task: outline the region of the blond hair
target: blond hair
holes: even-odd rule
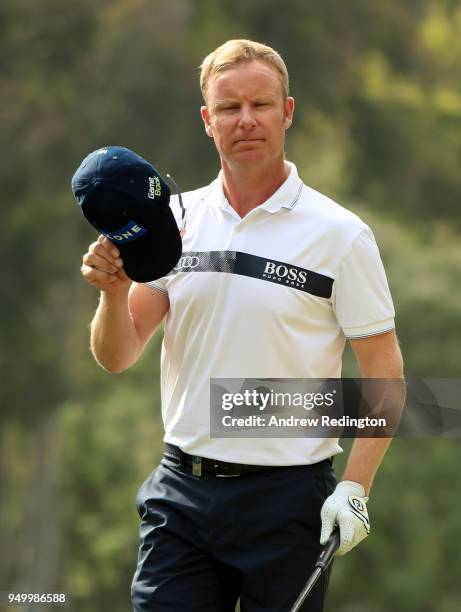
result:
[[[211,77],[216,74],[234,67],[239,63],[248,62],[255,60],[261,60],[276,68],[279,74],[282,86],[284,98],[288,97],[289,85],[289,78],[286,66],[281,56],[275,50],[268,46],[254,41],[244,39],[228,40],[212,52],[204,59],[200,67],[200,85],[203,97],[206,103],[208,87]]]

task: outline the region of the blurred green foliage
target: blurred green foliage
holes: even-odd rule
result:
[[[199,116],[198,64],[209,51],[227,39],[249,37],[277,47],[288,64],[296,104],[295,123],[288,134],[287,152],[306,182],[357,212],[372,226],[381,249],[396,306],[398,331],[408,375],[424,377],[459,377],[461,282],[460,210],[461,106],[461,3],[457,0],[315,1],[173,0],[29,1],[3,0],[0,6],[0,135],[4,157],[0,170],[2,190],[0,260],[2,280],[0,367],[0,590],[63,591],[71,595],[70,611],[130,610],[129,587],[136,560],[138,519],[133,502],[138,488],[160,458],[162,431],[159,402],[159,348],[162,336],[158,333],[138,365],[119,377],[108,375],[93,362],[88,349],[88,326],[98,298],[79,278],[80,258],[95,235],[80,216],[70,193],[70,178],[84,154],[104,144],[123,144],[148,158],[163,172],[170,171],[185,191],[212,180],[219,166],[212,143],[204,135]],[[461,566],[458,464],[461,450],[459,440],[396,440],[385,459],[369,502],[374,534],[357,551],[335,563],[328,608],[340,612],[460,612],[461,595],[457,569]],[[345,359],[345,376],[357,372],[349,351]]]

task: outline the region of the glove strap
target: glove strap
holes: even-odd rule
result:
[[[354,495],[348,496],[348,501],[350,506],[350,510],[362,521],[366,529],[367,533],[370,533],[370,523],[367,510],[365,504],[366,498],[362,498]]]

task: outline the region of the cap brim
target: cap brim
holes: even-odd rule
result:
[[[171,271],[180,259],[182,252],[182,240],[173,214],[170,208],[166,207],[158,218],[158,222],[155,227],[137,239],[127,243],[119,244],[115,243],[120,252],[126,274],[135,282],[148,282],[163,277]]]

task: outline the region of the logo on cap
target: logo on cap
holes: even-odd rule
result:
[[[102,233],[110,240],[114,242],[120,243],[124,243],[129,242],[135,240],[147,232],[147,230],[135,222],[131,220],[123,227],[117,230],[109,232],[101,230],[101,234]]]
[[[158,176],[153,176],[155,177],[149,177],[149,186],[148,197],[153,200],[156,196],[161,196],[161,185],[160,180]]]

